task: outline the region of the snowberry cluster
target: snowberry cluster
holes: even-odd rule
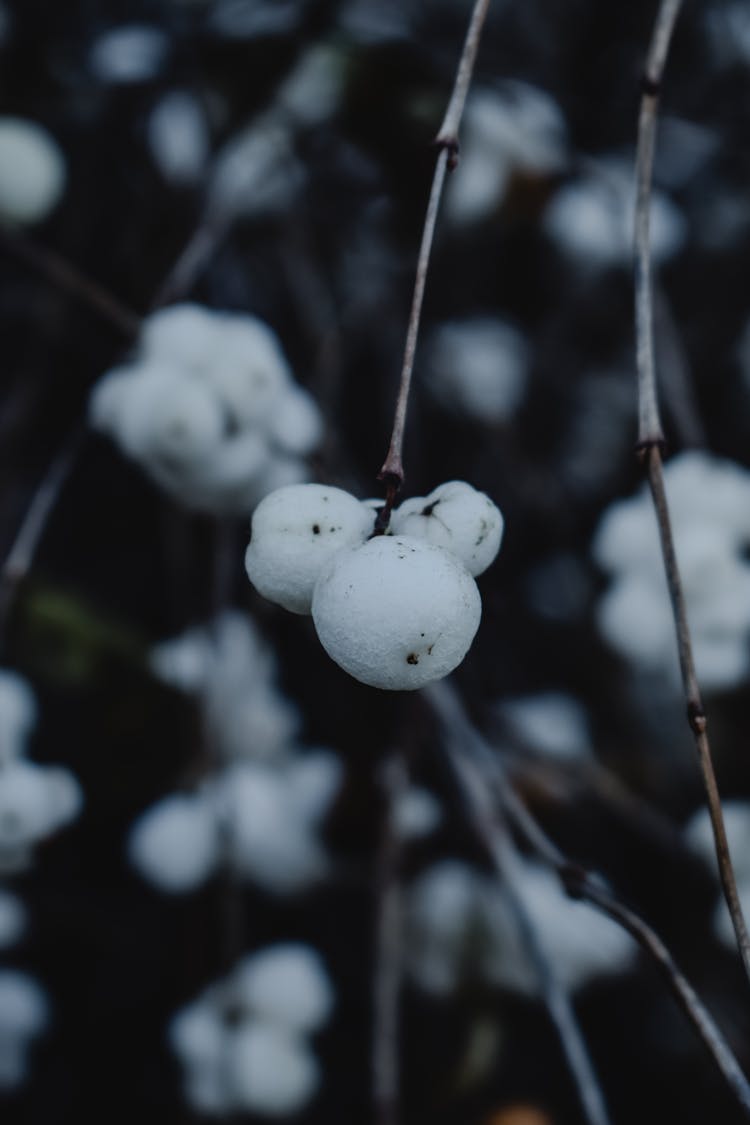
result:
[[[207,736],[220,762],[192,791],[171,793],[143,813],[134,825],[129,838],[129,856],[142,875],[164,892],[187,893],[199,887],[225,864],[273,894],[292,894],[312,886],[327,873],[328,859],[319,838],[320,826],[339,789],[342,769],[340,760],[328,750],[301,751],[294,738],[298,724],[296,711],[275,686],[273,655],[246,617],[228,612],[207,629],[196,629],[157,648],[151,662],[159,677],[199,699]]]
[[[455,860],[446,860],[429,869],[411,886],[407,909],[408,933],[406,944],[410,973],[424,990],[441,995],[456,991],[462,984],[479,982],[531,995],[538,993],[539,981],[513,912],[496,881]],[[635,947],[627,933],[585,903],[571,901],[560,888],[554,873],[538,864],[523,860],[518,871],[518,889],[550,962],[566,990],[578,988],[597,975],[625,970],[632,959]]]
[[[474,579],[492,563],[499,549],[503,528],[502,514],[487,496],[463,482],[454,481],[441,485],[429,495],[408,500],[392,513],[389,534],[373,536],[376,505],[371,501],[361,502],[344,490],[317,484],[284,487],[266,497],[254,512],[246,563],[248,577],[261,594],[295,613],[311,614],[320,641],[331,658],[356,679],[371,686],[391,690],[412,690],[448,674],[462,661],[476,633],[481,615],[481,599]]]
[[[281,485],[306,479],[308,474],[303,458],[315,448],[321,437],[321,417],[310,395],[295,382],[274,333],[262,321],[245,314],[211,310],[186,303],[157,311],[144,322],[134,355],[127,364],[109,371],[96,384],[90,402],[90,424],[107,434],[161,486],[187,507],[217,513],[248,513],[261,496]]]
[[[25,758],[27,738],[35,718],[35,706],[33,696],[27,684],[16,674],[3,670],[0,674],[0,871],[16,872],[28,865],[34,845],[75,819],[82,805],[82,794],[76,778],[66,769],[56,766],[41,766]]]
[[[170,1041],[185,1070],[185,1095],[188,1103],[201,1113],[215,1115],[251,1112],[276,1117],[298,1112],[313,1097],[320,1083],[320,1068],[309,1044],[309,1037],[327,1022],[335,1000],[323,963],[313,948],[292,943],[273,946],[244,958],[227,979],[208,988],[198,999],[175,1015],[170,1027]]]

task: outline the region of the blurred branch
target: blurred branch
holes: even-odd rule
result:
[[[663,558],[674,619],[680,666],[689,723],[694,736],[712,827],[721,882],[746,974],[750,979],[750,939],[740,903],[726,835],[720,798],[715,776],[707,730],[707,720],[696,675],[693,651],[663,476],[662,451],[664,440],[658,408],[654,359],[654,328],[651,253],[649,231],[650,208],[657,105],[664,67],[681,0],[662,0],[648,53],[639,120],[636,162],[637,195],[635,223],[636,235],[635,285],[636,351],[639,420],[638,449],[644,463],[658,524]]]
[[[55,252],[36,245],[23,235],[0,225],[0,247],[41,275],[52,285],[73,296],[101,316],[127,338],[134,339],[140,330],[140,317],[124,305],[103,287],[86,276],[72,264]]]
[[[491,857],[498,874],[507,884],[509,899],[537,973],[544,1001],[557,1032],[568,1066],[577,1086],[581,1103],[589,1125],[608,1125],[610,1119],[596,1073],[569,997],[561,985],[541,945],[533,922],[528,913],[508,848],[508,835],[503,823],[499,818],[493,790],[473,760],[480,736],[469,723],[453,690],[444,681],[431,684],[424,692],[443,726],[445,733],[443,749],[458,780],[472,825]]]
[[[388,452],[377,478],[386,484],[386,502],[379,514],[375,529],[382,532],[387,528],[395,499],[403,484],[403,444],[406,415],[423,300],[430,260],[437,215],[447,172],[453,170],[457,164],[459,147],[458,132],[471,80],[484,22],[489,5],[489,0],[475,0],[449,103],[435,142],[439,149],[425,220],[419,254],[393,426]]]
[[[458,779],[469,809],[473,826],[494,859],[503,839],[497,825],[495,801],[499,802],[508,820],[537,855],[555,871],[565,892],[573,899],[583,900],[605,913],[629,932],[656,965],[745,1114],[750,1118],[750,1086],[728,1044],[707,1010],[655,931],[633,911],[623,905],[610,893],[602,879],[568,858],[546,834],[509,784],[502,764],[467,717],[455,691],[444,681],[430,686],[423,692],[446,731],[443,748]],[[578,1072],[574,1070],[582,1100],[585,1094]],[[565,1044],[570,1066],[569,1045]]]
[[[60,451],[49,465],[37,487],[18,531],[0,571],[0,638],[4,632],[11,606],[19,587],[28,576],[49,518],[83,444],[85,430],[79,427],[69,437]]]
[[[398,1125],[399,1113],[399,999],[402,971],[403,911],[402,894],[398,879],[401,843],[398,821],[398,807],[408,788],[408,775],[402,756],[394,752],[384,764],[381,777],[385,807],[376,874],[376,930],[373,1004],[372,1081],[375,1125]]]

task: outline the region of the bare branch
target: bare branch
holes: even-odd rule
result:
[[[442,745],[461,789],[472,826],[482,841],[509,893],[509,899],[538,975],[544,1001],[556,1029],[568,1065],[577,1087],[588,1125],[608,1125],[610,1120],[603,1094],[568,995],[562,987],[539,941],[534,924],[528,914],[514,868],[507,832],[498,814],[493,788],[477,767],[474,758],[481,746],[481,738],[468,721],[454,692],[443,681],[425,689],[425,694],[448,734]]]
[[[471,80],[484,22],[489,5],[489,0],[475,0],[474,6],[448,106],[436,140],[439,150],[430,193],[419,254],[393,426],[388,453],[377,478],[385,481],[387,492],[386,503],[379,516],[378,530],[386,530],[395,498],[403,483],[403,443],[408,401],[425,287],[428,272],[437,215],[447,172],[456,166],[458,154],[458,132]]]
[[[20,261],[44,277],[48,282],[82,302],[105,319],[127,338],[136,338],[140,328],[140,317],[124,305],[103,287],[86,276],[72,264],[55,252],[37,245],[24,236],[0,225],[0,245]]]
[[[499,802],[510,823],[518,830],[534,852],[556,872],[565,891],[572,898],[585,900],[611,917],[630,933],[656,965],[745,1114],[750,1118],[750,1087],[728,1044],[705,1007],[654,930],[634,912],[617,901],[601,878],[568,858],[546,834],[509,784],[502,762],[468,719],[454,690],[445,681],[432,685],[423,692],[447,732],[443,748],[458,779],[470,809],[472,824],[494,858],[498,842],[493,798]]]
[[[84,431],[79,428],[70,436],[61,450],[49,465],[35,492],[11,547],[0,571],[0,637],[4,630],[10,609],[18,589],[28,575],[51,513],[57,501],[83,443]]]
[[[398,878],[401,843],[397,821],[398,805],[406,791],[408,783],[406,767],[402,756],[395,752],[384,764],[382,782],[386,804],[376,874],[376,941],[373,986],[373,1016],[372,1071],[374,1118],[376,1125],[398,1125],[399,1113],[399,1000],[402,972],[402,934],[403,912],[402,893]]]
[[[683,0],[662,0],[652,38],[647,59],[639,119],[636,162],[635,265],[636,354],[638,377],[639,445],[663,442],[664,437],[659,413],[655,378],[652,277],[650,242],[650,205],[656,124],[656,111],[662,76],[674,25]]]
[[[692,729],[710,815],[721,882],[746,974],[750,979],[750,937],[742,911],[731,861],[707,732],[707,721],[696,675],[692,645],[663,476],[662,461],[663,434],[658,411],[654,358],[654,329],[649,222],[657,101],[665,62],[675,21],[681,6],[681,0],[662,0],[649,49],[639,121],[636,166],[637,185],[636,226],[635,299],[639,429],[638,448],[643,458],[659,529],[662,553],[673,612],[679,660],[689,723]]]

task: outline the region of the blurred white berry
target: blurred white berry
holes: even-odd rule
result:
[[[503,320],[487,317],[478,317],[443,323],[433,333],[428,346],[425,379],[426,387],[450,409],[455,409],[484,425],[507,422],[516,412],[524,393],[527,379],[528,351],[525,340],[517,330]]]
[[[89,409],[91,425],[109,435],[165,489],[186,506],[215,513],[248,513],[261,497],[281,485],[304,481],[309,473],[301,457],[310,453],[323,435],[321,418],[312,397],[295,382],[274,332],[257,318],[240,313],[215,311],[188,303],[160,309],[145,320],[131,361],[103,375],[92,392]]]
[[[340,762],[334,755],[318,752],[269,767],[253,762],[241,762],[224,771],[213,787],[212,796],[218,815],[227,826],[227,841],[232,861],[238,871],[271,893],[282,895],[304,891],[323,877],[328,867],[328,859],[318,837],[319,827],[338,789],[341,771]]]
[[[247,957],[238,964],[233,976],[233,984],[238,1001],[256,1017],[290,1030],[301,1032],[313,1032],[325,1024],[330,1017],[334,1000],[330,982],[319,954],[309,946],[296,943],[273,945]]]
[[[0,761],[20,755],[24,752],[27,739],[36,719],[36,703],[30,687],[21,676],[7,669],[0,669]]]
[[[467,100],[460,166],[446,193],[446,214],[449,219],[460,224],[484,220],[501,201],[514,170],[542,176],[559,171],[566,159],[566,130],[561,111],[551,97],[540,89],[522,82],[507,82],[502,90],[478,89]]]
[[[285,1116],[296,1112],[308,1102],[320,1083],[320,1067],[309,1046],[308,1035],[327,1021],[333,1005],[333,993],[321,959],[313,949],[296,943],[269,947],[245,957],[225,979],[210,986],[199,998],[176,1014],[169,1027],[169,1040],[184,1069],[185,1094],[189,1103],[201,1112],[216,1115],[248,1110],[270,1116]]]
[[[391,521],[391,528],[394,534],[415,537],[447,550],[461,561],[472,576],[476,577],[485,571],[494,560],[499,550],[503,532],[504,522],[500,511],[488,496],[462,481],[452,481],[441,485],[426,497],[417,497],[406,500],[394,511]]]
[[[219,1115],[231,1112],[233,1103],[223,1063],[229,1030],[223,1018],[216,990],[209,991],[175,1015],[168,1028],[169,1042],[185,1070],[185,1096],[189,1103],[200,1112]]]
[[[314,586],[323,568],[333,556],[344,548],[363,543],[372,528],[372,518],[354,497],[340,489],[318,484],[301,484],[279,489],[267,496],[256,508],[252,518],[250,543],[246,555],[245,564],[250,581],[263,596],[295,613],[306,614],[310,612]]]
[[[34,122],[16,117],[4,116],[0,118],[0,221],[23,224],[37,222],[45,218],[59,202],[64,190],[66,178],[65,160],[57,144],[46,130]]]
[[[391,690],[412,690],[448,674],[463,660],[478,628],[481,615],[481,601],[476,584],[464,566],[453,554],[422,540],[405,536],[379,536],[358,547],[344,549],[335,554],[315,585],[312,606],[313,621],[321,643],[331,658],[353,677],[371,686]]]
[[[155,78],[162,68],[168,51],[169,43],[164,33],[158,27],[142,24],[127,24],[110,28],[96,39],[90,51],[89,62],[92,73],[103,82],[115,84],[127,84],[145,82]]]
[[[408,954],[411,973],[424,989],[441,995],[453,991],[466,981],[479,981],[534,996],[539,990],[538,976],[520,932],[517,919],[499,883],[458,862],[448,860],[426,871],[411,888],[408,905]],[[536,929],[548,960],[566,989],[578,989],[595,976],[627,970],[635,951],[634,941],[620,927],[585,903],[572,901],[562,892],[555,874],[538,864],[522,860],[518,865],[517,889]]]
[[[17,970],[5,969],[0,971],[0,1090],[14,1089],[25,1081],[28,1070],[28,1061],[27,1057],[30,1041],[44,1030],[49,1020],[49,1007],[45,993],[34,979]]]
[[[741,908],[746,917],[750,908],[750,802],[741,800],[723,801],[722,808],[727,839],[734,869]],[[718,891],[718,867],[713,832],[708,808],[702,807],[691,817],[684,830],[684,836],[689,848],[702,857],[716,877]],[[713,927],[716,938],[729,948],[736,951],[736,937],[730,914],[723,896],[719,893],[713,916]]]
[[[14,944],[22,934],[26,926],[26,912],[21,902],[18,898],[7,891],[0,890],[0,949]]]
[[[29,859],[30,851],[34,845],[73,820],[79,813],[82,803],[82,795],[79,785],[71,773],[61,767],[43,766],[24,760],[15,759],[0,766],[0,869],[11,871],[23,867]]]
[[[148,141],[154,160],[165,179],[178,184],[191,183],[199,177],[207,161],[210,145],[206,118],[198,99],[186,91],[171,91],[160,100],[151,113],[148,123]]]
[[[210,876],[219,861],[220,853],[219,825],[214,810],[203,794],[192,795],[172,794],[148,809],[136,822],[129,837],[128,848],[131,861],[141,874],[161,890],[170,893],[183,893],[197,888]]]
[[[560,187],[553,197],[545,212],[544,225],[547,232],[563,251],[583,265],[595,268],[629,265],[632,257],[634,213],[634,184],[631,160],[614,157],[592,164],[586,174]],[[651,251],[655,261],[664,262],[678,253],[686,239],[686,224],[681,212],[665,193],[654,191],[651,201]]]
[[[396,832],[400,838],[407,841],[422,838],[429,835],[440,825],[442,818],[441,806],[436,797],[426,789],[411,787],[397,800],[393,813]]]
[[[524,750],[529,749],[537,754],[563,761],[572,761],[589,757],[593,753],[585,710],[577,700],[560,692],[550,692],[504,700],[497,706],[497,713],[515,741]]]
[[[709,691],[733,688],[747,678],[750,667],[750,569],[745,552],[750,540],[750,474],[747,469],[701,451],[688,451],[670,460],[665,467],[665,484],[670,504],[675,543],[695,651],[696,668],[702,687]],[[675,683],[679,682],[673,622],[651,499],[644,485],[636,495],[613,503],[602,517],[591,547],[595,560],[614,577],[600,600],[597,612],[599,629],[609,644],[637,666],[663,673]]]
[[[229,1041],[226,1066],[236,1105],[243,1109],[275,1117],[287,1116],[302,1109],[316,1092],[321,1078],[319,1065],[312,1051],[303,1037],[284,1029],[253,1021],[240,1026]]]

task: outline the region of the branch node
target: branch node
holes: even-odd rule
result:
[[[642,463],[646,463],[650,456],[652,450],[657,449],[663,459],[666,452],[666,440],[661,436],[655,437],[647,437],[638,441],[635,446],[635,453],[637,457]]]
[[[692,731],[696,735],[701,735],[705,733],[707,725],[707,717],[704,709],[702,703],[690,700],[687,705],[687,718]]]
[[[656,99],[660,96],[662,85],[661,80],[654,77],[647,73],[644,73],[641,79],[641,91],[643,96]]]
[[[397,472],[383,468],[379,473],[377,479],[384,482],[386,491],[385,503],[378,511],[371,538],[386,534],[389,527],[391,514],[397,497],[403,484],[403,472]]]
[[[440,133],[434,140],[434,146],[447,152],[447,170],[450,172],[454,171],[459,162],[459,158],[460,148],[458,138],[452,134],[447,134]]]

